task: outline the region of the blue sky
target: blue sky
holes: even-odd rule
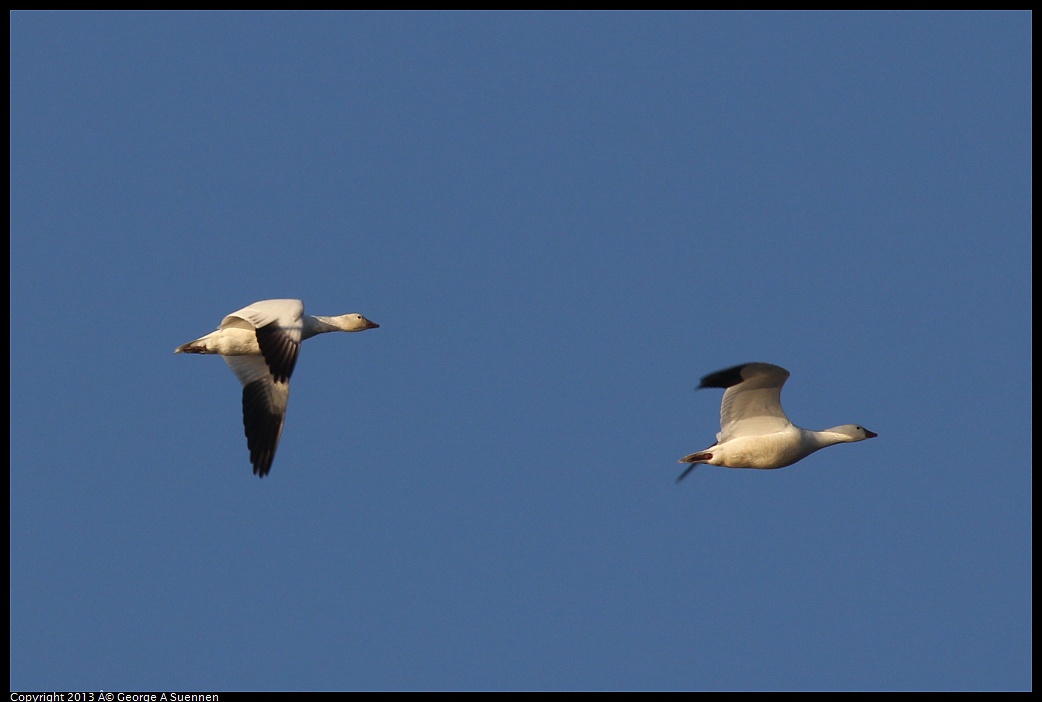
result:
[[[1031,689],[1031,14],[431,13],[11,14],[11,689],[26,690],[735,690]],[[239,383],[220,359],[171,353],[252,300],[300,297],[312,314],[362,313],[382,326],[364,334],[323,336],[305,343],[293,380],[287,424],[270,476],[252,476],[241,425]],[[771,361],[792,371],[783,399],[793,421],[814,429],[855,421],[879,433],[878,440],[828,449],[778,472],[702,467],[678,485],[678,457],[709,446],[718,427],[719,391],[693,391],[700,375],[744,361]]]

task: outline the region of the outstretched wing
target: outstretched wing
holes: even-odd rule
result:
[[[262,477],[269,473],[281,437],[289,395],[289,384],[288,375],[279,379],[274,378],[264,357],[257,356],[222,356],[239,379],[243,386],[242,400],[244,429],[254,473]]]
[[[790,373],[782,367],[764,363],[747,363],[710,374],[702,378],[699,388],[726,388],[721,404],[721,430],[716,437],[719,443],[735,437],[768,434],[786,429],[792,424],[781,407],[780,396],[782,388]]]

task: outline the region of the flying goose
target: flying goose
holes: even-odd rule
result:
[[[243,421],[254,474],[263,477],[269,473],[282,432],[289,393],[289,380],[296,362],[301,341],[322,333],[335,331],[356,332],[380,326],[357,313],[330,317],[304,314],[304,302],[294,299],[273,299],[256,302],[226,316],[216,331],[175,348],[175,353],[220,354],[243,385]]]
[[[734,468],[773,469],[788,466],[825,447],[840,443],[862,441],[879,435],[858,425],[847,424],[820,431],[807,430],[793,425],[784,412],[780,400],[781,389],[790,374],[786,369],[768,363],[747,363],[712,373],[702,378],[698,388],[725,388],[721,408],[721,429],[713,446],[681,458],[678,462],[691,464],[676,480],[681,480],[701,463]]]

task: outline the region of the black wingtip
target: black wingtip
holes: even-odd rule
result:
[[[276,321],[257,328],[255,331],[259,347],[273,379],[277,382],[287,382],[291,376],[295,366],[299,344],[286,335]]]
[[[259,478],[263,478],[270,473],[275,455],[274,449],[267,450],[263,449],[256,450],[251,448],[251,461],[253,468],[253,474],[258,476]]]
[[[262,478],[269,473],[275,456],[281,434],[282,417],[267,410],[267,399],[266,380],[252,382],[244,386],[242,399],[243,413],[243,426],[254,474]]]
[[[701,378],[698,389],[709,388],[729,388],[740,383],[744,380],[742,373],[743,369],[750,364],[746,363],[709,374]]]
[[[690,473],[697,468],[701,464],[697,463],[692,463],[680,474],[676,480],[677,485]]]

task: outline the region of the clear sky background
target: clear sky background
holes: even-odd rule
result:
[[[1031,689],[1031,439],[1032,15],[1022,14],[495,13],[16,13],[11,15],[11,688],[42,690],[330,690]],[[297,365],[283,440],[268,478],[252,476],[241,423],[240,385],[220,358],[172,354],[244,304],[271,297],[301,297],[312,314],[364,313],[381,328],[308,340]],[[853,421],[880,433],[877,440],[830,448],[778,472],[702,467],[678,485],[679,457],[713,443],[721,392],[693,390],[702,374],[745,361],[771,361],[792,371],[783,399],[793,421],[814,429]]]

